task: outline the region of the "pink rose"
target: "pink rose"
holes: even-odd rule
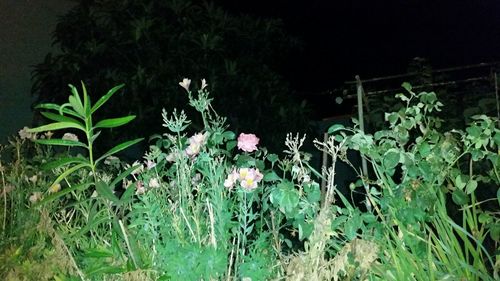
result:
[[[239,149],[248,152],[252,152],[258,149],[256,147],[259,142],[259,138],[257,137],[253,134],[249,134],[241,133],[238,138],[238,142],[237,145]]]

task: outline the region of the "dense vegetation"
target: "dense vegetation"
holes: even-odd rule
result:
[[[332,125],[327,141],[315,141],[316,147],[332,157],[332,164],[318,172],[309,165],[310,155],[301,151],[305,137],[289,134],[285,140],[286,154],[282,159],[259,145],[260,138],[252,133],[235,136],[214,109],[204,80],[196,92],[187,78],[179,83],[184,89],[190,104],[199,115],[204,127],[195,134],[189,133],[190,122],[185,112],[165,111],[161,113],[165,130],[157,136],[140,162],[126,163],[113,155],[142,140],[136,139],[118,144],[101,155],[94,151],[100,140],[100,132],[133,121],[134,115],[107,119],[93,118],[121,87],[115,87],[93,104],[83,84],[80,91],[74,86],[67,103],[60,105],[51,103],[38,106],[53,123],[30,129],[23,129],[1,153],[11,162],[0,162],[2,190],[1,210],[0,277],[6,280],[398,280],[498,280],[499,266],[498,245],[500,238],[500,188],[499,160],[500,131],[497,120],[483,115],[477,115],[465,131],[457,130],[441,133],[436,129],[442,121],[434,115],[443,106],[432,92],[413,93],[410,84],[404,84],[407,93],[396,95],[406,106],[385,115],[389,129],[366,135],[358,129]],[[358,150],[369,162],[373,175],[361,175],[351,186],[348,194],[340,193],[334,183],[336,161],[348,161],[345,157],[348,149]],[[364,194],[364,204],[358,206],[349,198],[358,193]],[[490,191],[490,198],[476,196],[478,189]],[[80,131],[82,138],[65,131],[70,128]],[[61,138],[55,138],[51,131],[67,132]],[[322,191],[319,183],[322,178],[327,182]]]
[[[60,18],[54,33],[54,43],[60,50],[55,54],[48,54],[43,62],[37,65],[33,73],[33,94],[37,99],[36,103],[51,102],[61,103],[65,101],[68,84],[78,85],[82,79],[89,87],[89,93],[101,93],[115,85],[123,83],[127,85],[122,94],[108,107],[99,112],[100,116],[115,114],[127,115],[133,113],[137,116],[136,121],[129,126],[128,135],[135,137],[148,137],[162,129],[156,114],[164,108],[170,112],[175,107],[193,113],[185,96],[177,94],[175,84],[186,76],[194,77],[198,81],[204,78],[211,82],[209,87],[215,95],[214,106],[225,116],[236,131],[252,130],[261,135],[270,136],[264,142],[269,146],[280,144],[287,131],[305,131],[308,123],[306,102],[298,99],[280,74],[291,51],[299,47],[298,41],[284,33],[282,21],[271,19],[257,19],[249,16],[230,14],[213,3],[202,1],[151,0],[129,1],[116,0],[106,1],[94,1],[80,0],[68,13]],[[112,140],[103,147],[108,147],[112,141],[121,140],[124,136],[110,130],[105,139]],[[198,116],[193,115],[195,128],[200,129],[202,125]]]

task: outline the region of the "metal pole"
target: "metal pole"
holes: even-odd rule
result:
[[[360,129],[364,134],[365,131],[364,125],[363,106],[363,100],[364,92],[362,84],[359,75],[356,75],[357,87],[357,98],[358,114],[358,118]],[[363,178],[368,176],[367,163],[366,159],[363,157],[361,157],[362,165],[362,174]],[[368,211],[371,211],[371,207],[370,202],[367,197],[365,204]],[[364,185],[367,196],[368,196],[369,189],[368,186]]]

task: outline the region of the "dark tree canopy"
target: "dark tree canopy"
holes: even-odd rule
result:
[[[288,58],[290,51],[299,46],[298,42],[284,33],[281,20],[259,19],[243,15],[231,15],[213,3],[181,0],[136,0],[132,1],[116,0],[97,1],[79,0],[75,7],[59,19],[54,35],[54,42],[60,47],[61,53],[47,55],[44,61],[36,66],[33,75],[34,82],[32,92],[37,98],[37,103],[66,101],[68,94],[68,84],[80,85],[80,80],[87,84],[92,100],[96,100],[114,85],[125,83],[125,90],[103,114],[110,117],[126,114],[136,114],[138,119],[129,126],[131,135],[147,136],[163,131],[161,125],[161,108],[171,111],[175,108],[188,110],[187,97],[177,83],[185,77],[191,78],[196,85],[203,77],[207,80],[214,102],[214,107],[221,115],[229,118],[233,130],[260,133],[265,144],[282,143],[285,132],[303,130],[307,124],[305,103],[297,100],[279,72]],[[111,140],[118,140],[120,136],[111,136]]]

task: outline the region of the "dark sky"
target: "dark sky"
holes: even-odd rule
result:
[[[223,2],[225,6],[236,12],[248,13],[260,16],[279,17],[284,20],[287,29],[291,34],[301,37],[305,45],[304,52],[295,57],[288,68],[287,75],[299,88],[313,90],[322,90],[330,85],[353,79],[354,75],[359,74],[364,78],[402,73],[406,71],[408,63],[416,56],[428,58],[433,68],[440,68],[500,60],[500,0],[462,0],[458,1],[444,0],[427,1],[423,0],[390,0],[378,1],[344,0],[311,0],[307,1],[291,0],[267,0],[238,1],[228,0]]]
[[[340,86],[345,80],[352,80],[357,73],[365,78],[404,73],[410,60],[417,56],[428,58],[434,68],[450,67],[483,62],[500,61],[500,0],[385,0],[381,1],[367,0],[252,0],[248,1],[226,0],[214,0],[235,13],[247,13],[263,17],[278,17],[283,19],[287,32],[302,39],[305,47],[303,51],[294,55],[284,69],[286,77],[295,89],[304,92],[319,92]],[[0,96],[0,141],[29,123],[31,98],[29,93],[31,65],[39,63],[50,49],[50,34],[53,30],[57,14],[63,14],[73,2],[66,0],[0,0]]]

